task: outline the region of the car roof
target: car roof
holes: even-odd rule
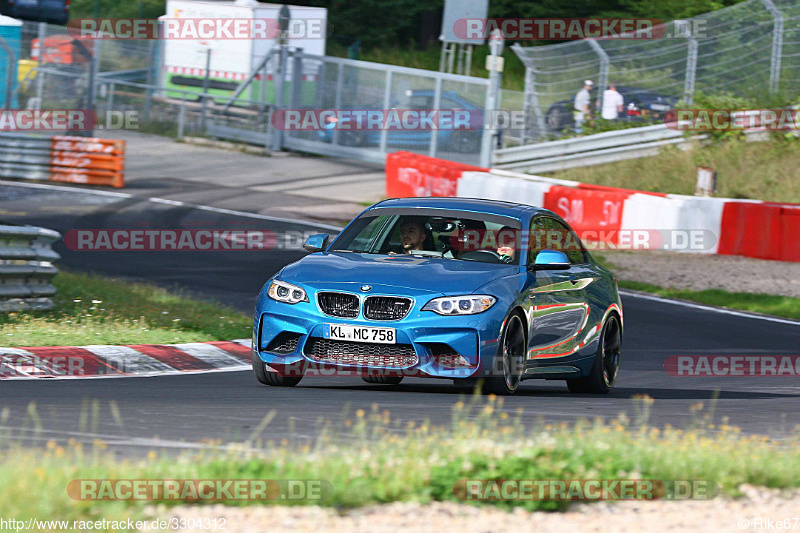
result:
[[[528,211],[538,212],[539,211],[546,212],[547,210],[528,205],[510,202],[475,198],[449,197],[413,197],[409,198],[398,198],[385,200],[374,205],[373,208],[433,208],[457,210],[498,215],[516,218],[520,218],[522,214]]]

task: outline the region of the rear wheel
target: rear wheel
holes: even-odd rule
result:
[[[615,384],[620,362],[621,344],[621,330],[619,318],[615,315],[611,315],[604,324],[598,349],[591,372],[587,377],[567,381],[567,386],[572,393],[584,393],[607,394]]]
[[[372,375],[366,375],[362,376],[362,380],[368,383],[373,384],[379,384],[396,385],[402,382],[404,376],[394,376]]]
[[[493,364],[492,375],[485,379],[484,392],[502,395],[511,395],[515,393],[522,380],[524,366],[526,347],[525,329],[521,316],[515,313],[511,315],[506,324],[500,339],[500,346],[497,357],[501,358],[502,367],[498,363]],[[496,375],[502,369],[502,375]]]
[[[302,378],[302,373],[298,376],[288,376],[272,371],[268,371],[265,364],[254,351],[252,354],[252,366],[256,379],[261,383],[265,385],[275,386],[292,387],[298,384]]]

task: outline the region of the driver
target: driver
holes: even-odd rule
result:
[[[497,236],[497,252],[501,257],[501,262],[506,263],[510,263],[514,261],[516,250],[516,231],[512,228],[508,226],[505,226],[499,230]]]
[[[425,227],[421,219],[415,218],[406,218],[401,223],[399,227],[401,241],[403,248],[403,253],[410,254],[415,250],[423,250],[424,242],[426,238],[426,234]]]

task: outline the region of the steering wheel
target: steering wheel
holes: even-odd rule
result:
[[[463,260],[474,261],[497,263],[501,263],[501,255],[494,251],[486,250],[478,250],[476,251],[470,251],[459,255],[459,259]]]

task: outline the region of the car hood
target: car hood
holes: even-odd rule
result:
[[[375,291],[394,287],[402,289],[401,293],[469,294],[491,281],[517,273],[518,267],[510,265],[500,265],[448,259],[415,257],[403,255],[381,255],[333,252],[312,254],[284,268],[279,275],[280,280],[317,289],[327,289],[358,290],[361,285],[371,285]]]

